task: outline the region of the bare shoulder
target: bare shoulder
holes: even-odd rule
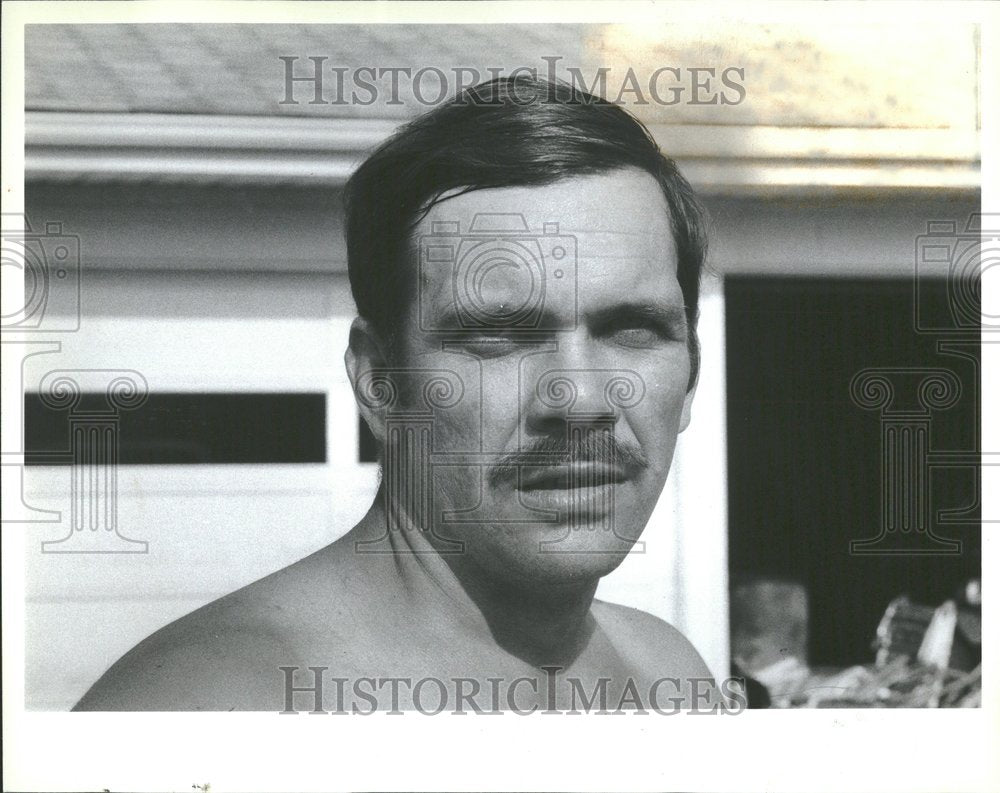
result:
[[[252,593],[242,593],[237,597],[231,595],[209,604],[168,625],[145,639],[116,662],[91,688],[74,709],[102,711],[219,711],[280,709],[281,689],[280,664],[296,662],[293,644],[283,635],[279,623],[262,615],[254,606]]]
[[[329,593],[316,591],[316,565],[308,558],[196,610],[150,635],[117,661],[78,702],[74,710],[119,711],[178,711],[281,710],[283,699],[282,666],[300,666],[305,626],[317,624],[315,603]]]
[[[641,610],[607,602],[595,600],[591,610],[601,627],[623,654],[627,654],[641,668],[655,674],[692,679],[712,677],[707,665],[689,640],[677,629],[665,621]]]

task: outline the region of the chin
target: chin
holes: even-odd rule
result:
[[[546,586],[562,583],[569,584],[594,581],[610,573],[620,565],[634,546],[635,541],[618,538],[607,529],[574,529],[549,530],[526,533],[520,536],[516,547],[494,548],[488,563],[497,577],[522,581],[526,584]]]

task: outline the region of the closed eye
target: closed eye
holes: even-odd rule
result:
[[[512,354],[524,346],[524,340],[508,330],[498,329],[478,329],[464,332],[456,339],[462,348],[480,358],[497,358]]]
[[[672,340],[669,335],[665,334],[662,329],[651,327],[621,327],[606,335],[616,343],[630,347],[649,347],[656,346],[667,340]]]
[[[664,309],[654,306],[628,306],[606,314],[592,327],[592,333],[624,346],[641,348],[661,346],[666,343],[687,341],[687,324],[683,310]]]

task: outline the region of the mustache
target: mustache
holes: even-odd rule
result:
[[[612,432],[598,432],[574,433],[568,438],[543,437],[535,441],[529,446],[502,456],[489,470],[488,481],[493,486],[511,481],[517,481],[519,471],[526,466],[555,466],[578,462],[594,462],[623,469],[631,474],[648,466],[648,459],[638,445],[620,441]]]

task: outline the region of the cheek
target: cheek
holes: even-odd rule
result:
[[[482,383],[483,400],[482,405],[482,447],[485,452],[506,453],[512,449],[512,439],[517,436],[518,429],[522,424],[523,402],[521,376],[516,361],[486,361],[483,366]]]
[[[647,382],[647,389],[643,401],[629,412],[628,420],[640,443],[651,461],[671,456],[683,413],[686,395],[687,375],[685,370],[684,376]]]
[[[412,384],[406,408],[418,423],[427,420],[432,423],[433,447],[434,452],[467,452],[479,450],[482,437],[481,428],[484,423],[482,400],[483,389],[478,365],[467,358],[438,350],[414,355],[408,358],[405,379]]]

